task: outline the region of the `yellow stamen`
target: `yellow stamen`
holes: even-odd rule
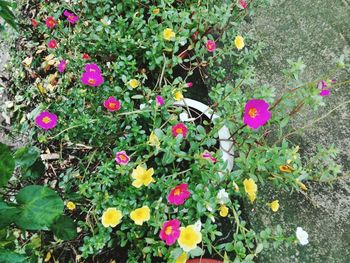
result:
[[[51,120],[49,117],[45,117],[41,120],[46,124],[47,124],[52,121]]]
[[[258,113],[256,108],[250,108],[248,112],[248,115],[253,118],[255,118],[256,117]]]

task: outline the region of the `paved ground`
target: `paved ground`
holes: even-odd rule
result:
[[[256,65],[258,78],[261,83],[268,83],[281,90],[283,77],[281,70],[287,67],[287,59],[296,59],[301,56],[307,66],[304,77],[306,81],[316,78],[330,69],[332,60],[344,53],[349,58],[350,48],[350,0],[342,0],[326,1],[322,0],[274,0],[271,7],[257,11],[251,22],[243,25],[243,30],[249,30],[256,40],[265,42],[267,46],[262,57]],[[247,208],[251,223],[256,229],[261,229],[279,224],[289,233],[293,233],[298,225],[302,227],[309,233],[309,245],[286,248],[272,249],[262,254],[259,261],[265,263],[346,263],[350,262],[350,179],[338,180],[333,186],[314,184],[310,185],[306,196],[296,193],[282,192],[266,187],[259,189],[260,199],[254,212]],[[308,130],[304,137],[297,136],[292,139],[303,148],[303,153],[313,155],[317,144],[328,145],[333,144],[340,149],[339,163],[343,164],[345,172],[350,170],[350,103],[337,110]],[[292,125],[305,125],[312,117],[320,116],[340,104],[350,100],[349,85],[332,90],[332,94],[326,101],[327,106],[317,112],[304,111]],[[272,215],[271,211],[266,207],[266,203],[279,198],[281,207],[279,212]],[[349,75],[343,73],[335,77],[339,79],[350,79]]]

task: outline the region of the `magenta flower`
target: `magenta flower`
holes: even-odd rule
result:
[[[248,3],[244,0],[239,0],[239,4],[241,8],[246,9],[248,7]]]
[[[47,131],[48,130],[54,128],[57,124],[57,115],[54,114],[47,111],[43,112],[42,112],[35,118],[36,125],[43,129]]]
[[[317,88],[321,90],[319,94],[321,96],[329,96],[330,94],[330,90],[325,88],[327,88],[327,85],[325,81],[323,80],[321,81],[317,84]],[[333,81],[332,79],[332,83],[334,83]]]
[[[47,18],[45,22],[47,27],[51,29],[55,27],[57,25],[57,21],[51,16],[47,17]]]
[[[164,223],[161,229],[159,236],[161,240],[165,241],[168,246],[174,244],[180,235],[180,221],[176,219],[173,219],[165,222]]]
[[[158,95],[157,97],[156,95],[156,105],[159,106],[163,106],[165,103],[163,97]]]
[[[58,66],[58,70],[61,74],[62,73],[65,71],[67,64],[68,63],[64,60],[61,60]]]
[[[78,20],[79,19],[78,16],[77,16],[73,13],[68,12],[70,11],[65,10],[64,12],[64,16],[66,16],[68,22],[69,21],[71,24],[75,24]]]
[[[213,157],[212,153],[211,153],[207,151],[204,152],[204,154],[203,152],[201,156],[203,156],[201,157],[213,163],[217,162],[217,159],[214,157]]]
[[[188,82],[187,84],[186,82],[186,86],[189,88],[193,86],[193,83],[192,82]]]
[[[188,132],[188,130],[184,123],[179,123],[175,125],[172,128],[172,133],[174,137],[178,137],[176,136],[181,135],[184,137],[182,138],[185,138]]]
[[[215,51],[216,47],[216,43],[212,40],[208,40],[206,44],[206,47],[209,52],[211,52]]]
[[[189,198],[190,194],[189,190],[188,189],[188,184],[184,183],[177,186],[172,189],[167,197],[167,199],[170,204],[177,205],[181,205]]]
[[[243,119],[244,124],[248,125],[250,128],[255,129],[259,128],[259,127],[264,125],[271,117],[271,113],[269,111],[269,104],[262,99],[252,99],[247,102],[245,106],[244,118]]]
[[[119,151],[121,152],[117,152],[116,155],[116,159],[115,159],[118,164],[120,165],[124,165],[128,164],[128,163],[130,159],[130,158],[126,153],[125,151]]]
[[[100,75],[101,71],[97,64],[93,63],[89,63],[91,64],[86,64],[85,67],[85,72],[94,73],[99,73]]]
[[[100,73],[84,72],[81,78],[81,82],[86,85],[91,86],[99,86],[104,83],[104,79]]]
[[[113,96],[110,96],[106,101],[105,99],[103,106],[104,104],[104,106],[107,110],[112,112],[114,111],[118,111],[121,107],[121,103],[118,99],[117,101]]]
[[[58,44],[56,40],[55,39],[51,39],[50,41],[49,39],[48,46],[49,48],[54,49],[56,48]]]

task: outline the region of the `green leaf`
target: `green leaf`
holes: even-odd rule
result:
[[[43,162],[39,159],[23,174],[23,178],[26,179],[37,179],[44,174],[45,170],[45,166]]]
[[[76,229],[77,227],[75,223],[70,217],[63,215],[61,216],[55,220],[51,227],[51,229],[56,237],[63,240],[71,240],[77,237],[77,233]]]
[[[0,187],[2,187],[6,185],[11,177],[13,173],[15,166],[15,162],[12,156],[10,149],[4,144],[0,143]]]
[[[39,149],[35,147],[26,146],[21,148],[20,148],[14,153],[14,157],[16,161],[16,165],[19,165],[21,168],[22,172],[24,172],[32,166],[40,156],[40,151]]]
[[[20,215],[15,218],[15,223],[20,227],[27,230],[47,230],[56,218],[63,213],[64,206],[63,202],[56,192],[49,188],[44,186],[32,185],[26,187],[19,191],[18,196],[17,194],[16,199],[20,209]]]
[[[0,262],[3,263],[19,263],[26,262],[26,257],[17,253],[8,250],[2,249],[0,249]]]
[[[6,203],[0,200],[0,228],[6,227],[12,223],[13,223],[15,217],[18,215],[19,211],[16,207],[12,207],[10,206]]]
[[[262,243],[259,243],[256,248],[255,253],[255,254],[259,254],[263,249],[264,247]]]

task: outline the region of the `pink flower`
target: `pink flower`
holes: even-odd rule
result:
[[[55,27],[57,25],[57,21],[51,16],[47,17],[47,18],[45,22],[47,27],[51,29]]]
[[[178,135],[182,135],[184,139],[186,137],[188,130],[184,123],[179,123],[175,125],[172,128],[172,133],[174,137],[177,137]]]
[[[86,72],[95,73],[101,73],[101,71],[97,64],[93,63],[90,63],[85,65],[85,70]]]
[[[31,19],[31,23],[34,28],[36,28],[38,25],[38,23],[35,19]]]
[[[268,109],[269,109],[269,104],[262,99],[252,99],[247,102],[245,106],[245,110],[244,115],[243,122],[251,128],[256,129],[263,125],[271,118],[271,114]]]
[[[165,241],[168,246],[174,244],[180,235],[180,221],[176,219],[173,219],[165,222],[164,223],[160,232],[159,236],[161,240]]]
[[[49,48],[54,49],[56,48],[58,44],[56,40],[55,39],[51,39],[50,41],[49,39],[48,46]]]
[[[124,165],[128,164],[128,163],[130,159],[130,158],[126,153],[125,151],[119,151],[121,152],[117,152],[116,155],[116,162],[120,165]]]
[[[57,115],[54,114],[47,111],[43,112],[42,112],[35,118],[36,125],[43,129],[47,131],[48,130],[54,128],[57,124]]]
[[[158,95],[157,97],[156,95],[156,104],[157,106],[161,106],[165,104],[163,97]]]
[[[215,163],[217,160],[210,152],[206,151],[203,153],[202,152],[202,156],[201,154],[202,158],[203,158],[212,162],[213,163]]]
[[[212,40],[208,40],[206,44],[206,47],[209,52],[211,52],[215,51],[216,47],[216,43]]]
[[[117,111],[119,110],[121,106],[121,102],[118,100],[117,100],[112,96],[111,96],[106,100],[104,102],[104,104],[103,104],[105,108],[109,111],[114,112],[112,111]]]
[[[325,88],[327,88],[327,85],[325,81],[324,80],[320,81],[317,85],[317,88],[322,90],[320,91],[319,95],[322,96],[329,96],[330,94],[330,90]],[[333,81],[332,79],[332,83],[334,83]]]
[[[189,198],[190,194],[189,190],[188,189],[188,184],[184,183],[177,186],[172,189],[167,197],[167,199],[170,204],[177,205],[182,205],[185,201],[185,200]]]
[[[187,84],[186,82],[186,86],[189,88],[193,86],[193,83],[192,82],[188,82]]]
[[[104,79],[100,73],[86,72],[85,71],[82,75],[81,80],[83,84],[90,86],[99,86],[104,83]]]
[[[246,9],[248,7],[248,3],[244,0],[239,0],[239,4],[241,8]]]
[[[67,64],[68,63],[64,60],[61,60],[58,66],[58,70],[61,74],[62,73],[65,71]]]
[[[71,24],[75,24],[78,20],[79,19],[78,16],[77,16],[73,13],[68,12],[70,11],[65,10],[64,12],[64,16],[68,17],[67,18],[67,22],[68,20]]]

